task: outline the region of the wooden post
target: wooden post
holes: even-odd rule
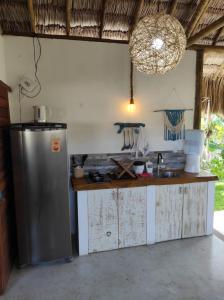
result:
[[[72,2],[71,0],[70,0],[66,0],[66,31],[67,35],[70,35],[71,18]]]
[[[29,13],[30,20],[31,26],[31,32],[34,33],[35,33],[35,17],[33,4],[33,0],[27,0],[27,2]]]
[[[195,99],[194,120],[193,128],[196,129],[200,129],[201,123],[201,108],[202,90],[203,71],[204,52],[204,50],[199,50],[197,51],[196,64],[196,80]]]
[[[103,31],[104,25],[105,14],[106,2],[107,0],[103,0],[102,2],[102,6],[100,18],[100,23],[99,36],[101,40],[102,38]]]

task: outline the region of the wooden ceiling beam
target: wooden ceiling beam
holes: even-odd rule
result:
[[[101,40],[102,38],[103,30],[104,26],[105,14],[106,1],[108,0],[102,0],[102,6],[100,18],[100,25],[99,36]]]
[[[72,0],[66,0],[66,32],[69,37],[70,34],[71,24],[71,20],[72,4]]]
[[[201,0],[198,6],[195,11],[194,15],[193,15],[189,24],[186,31],[186,36],[189,38],[196,29],[199,23],[205,14],[211,0]]]
[[[199,40],[203,38],[213,32],[219,29],[224,26],[224,16],[223,16],[216,21],[212,23],[188,39],[187,47],[189,47],[191,46]]]
[[[223,27],[219,29],[216,34],[213,41],[213,45],[215,46],[219,39],[219,38],[221,35],[224,29],[224,27]]]
[[[171,4],[168,10],[168,14],[173,15],[174,15],[175,12],[177,7],[178,0],[173,0],[171,3]]]
[[[101,42],[110,43],[125,44],[129,44],[128,40],[122,40],[104,39],[87,37],[75,36],[69,35],[71,36],[63,35],[59,35],[43,34],[35,33],[37,34],[32,33],[22,32],[18,33],[6,31],[3,31],[3,35],[15,36],[32,37],[37,36],[35,37],[50,39],[56,39],[71,40],[86,41]],[[209,50],[222,51],[224,50],[224,46],[221,46],[205,45],[194,44],[187,48],[190,50],[204,50],[202,49]]]
[[[222,51],[223,53],[224,47],[224,46],[206,45],[193,44],[192,46],[188,47],[188,50],[203,50],[203,49],[207,50]]]
[[[29,14],[31,26],[31,32],[34,33],[35,33],[36,29],[35,22],[35,16],[34,11],[33,0],[27,0],[27,2]]]
[[[144,0],[138,0],[137,6],[136,9],[134,16],[134,17],[131,27],[130,25],[129,33],[129,37],[130,37],[134,29],[140,18],[141,12],[144,5]]]
[[[44,38],[49,39],[56,39],[71,40],[95,42],[116,43],[114,44],[128,44],[128,40],[119,40],[107,39],[103,39],[92,37],[73,36],[73,35],[68,36],[66,35],[57,35],[47,34],[43,34],[35,33],[37,34],[30,33],[24,32],[26,33],[18,33],[5,31],[4,30],[3,35],[15,36],[32,37]]]

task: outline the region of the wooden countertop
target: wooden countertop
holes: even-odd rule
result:
[[[158,185],[177,184],[181,184],[199,182],[217,181],[218,177],[208,172],[203,171],[198,174],[192,174],[181,171],[179,171],[180,176],[178,177],[169,178],[149,177],[140,177],[136,179],[128,179],[112,180],[111,182],[95,183],[88,183],[85,178],[79,179],[72,178],[72,183],[74,191],[95,190],[102,189],[123,188],[134,187],[138,187],[150,185]]]

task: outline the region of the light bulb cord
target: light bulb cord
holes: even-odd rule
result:
[[[130,62],[130,104],[134,104],[133,93],[133,64],[131,60]]]

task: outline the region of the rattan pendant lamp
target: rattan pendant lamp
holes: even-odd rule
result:
[[[149,74],[164,74],[175,68],[182,58],[184,54],[186,46],[186,36],[183,28],[179,21],[171,15],[159,13],[154,15],[149,15],[141,19],[137,24],[131,35],[129,45],[129,50],[132,62],[139,71]]]

